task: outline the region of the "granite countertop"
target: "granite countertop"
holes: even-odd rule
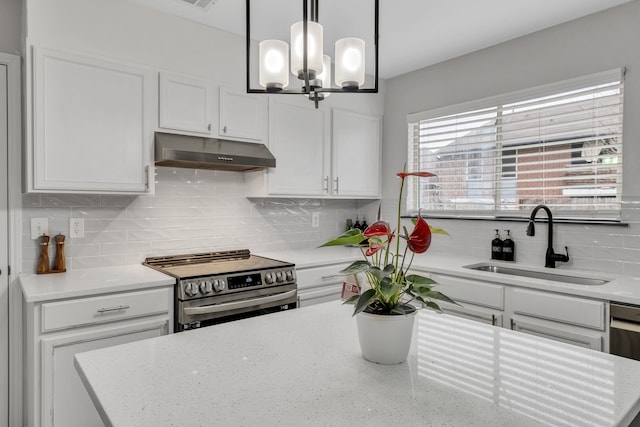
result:
[[[411,352],[407,362],[391,366],[372,364],[361,357],[352,309],[336,301],[78,354],[74,364],[106,425],[118,427],[173,426],[265,426],[388,425],[473,426],[506,425],[512,426],[563,425],[626,426],[640,410],[640,362],[425,310],[418,311]]]
[[[603,285],[578,285],[467,269],[463,266],[488,261],[482,258],[435,255],[427,253],[415,257],[412,268],[427,272],[452,275],[473,279],[563,293],[565,294],[640,305],[640,277],[564,269],[551,270],[542,267],[496,261],[492,262],[513,267],[571,275],[606,278],[611,281]],[[176,279],[140,264],[72,270],[63,273],[41,275],[31,274],[21,274],[19,278],[26,302],[34,302],[100,294],[104,293],[133,290],[172,284]],[[359,248],[338,247],[263,252],[259,252],[255,254],[294,263],[298,269],[330,265],[336,265],[336,273],[339,269],[339,265],[363,258]]]
[[[21,274],[19,278],[25,301],[30,303],[76,297],[85,297],[107,293],[137,290],[174,284],[176,279],[140,264],[131,265],[72,270],[62,273],[37,275],[33,274]]]
[[[543,290],[609,301],[613,301],[640,305],[640,277],[636,277],[564,268],[553,269],[510,262],[496,261],[490,262],[511,267],[569,275],[576,275],[595,278],[603,278],[610,281],[603,285],[583,285],[564,283],[524,277],[472,270],[463,266],[490,261],[482,258],[463,256],[448,256],[433,254],[428,252],[415,257],[411,269],[427,272],[450,275],[502,284]],[[266,256],[295,263],[297,268],[305,268],[328,264],[340,264],[363,258],[358,248],[332,247],[290,251],[269,252],[259,254]]]

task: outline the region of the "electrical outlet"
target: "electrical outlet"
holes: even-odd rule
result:
[[[31,218],[31,239],[37,239],[44,234],[48,234],[48,218]]]
[[[312,228],[317,228],[319,227],[320,213],[321,212],[312,212]]]
[[[69,227],[69,238],[84,238],[84,218],[70,218]]]

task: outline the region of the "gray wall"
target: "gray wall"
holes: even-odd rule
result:
[[[628,70],[625,86],[624,162],[624,199],[623,217],[632,224],[628,228],[557,225],[556,247],[568,245],[575,255],[572,266],[614,272],[640,273],[640,252],[637,244],[640,237],[640,216],[635,206],[640,199],[640,170],[635,163],[640,157],[640,30],[640,0],[636,0],[630,3],[410,73],[388,80],[385,100],[383,186],[385,212],[391,213],[397,190],[397,180],[393,178],[406,160],[407,131],[406,118],[407,114],[455,104],[563,80],[609,69],[626,66]],[[514,229],[520,261],[540,265],[545,245],[540,243],[544,236],[529,238],[524,235],[525,224],[462,221],[434,221],[434,225],[441,225],[453,234],[453,239],[437,238],[432,250],[454,253],[465,253],[488,257],[493,228]],[[428,40],[424,49],[430,48]]]
[[[18,55],[22,52],[21,45],[22,13],[22,0],[0,0],[0,52],[10,53]]]

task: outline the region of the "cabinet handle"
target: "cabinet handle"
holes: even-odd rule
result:
[[[207,127],[208,131],[211,131],[212,127],[211,123],[209,123]]]
[[[510,319],[510,328],[511,330],[515,330],[515,321],[512,319]]]
[[[495,326],[496,324],[496,317],[493,313],[491,316],[491,322],[492,326]]]
[[[109,312],[120,311],[125,310],[130,308],[130,306],[128,305],[121,305],[121,306],[106,308],[101,308],[96,311],[99,313],[104,313]]]
[[[227,127],[226,124],[223,128],[223,133],[227,133]]]
[[[145,190],[148,191],[149,189],[149,174],[150,170],[149,169],[149,165],[145,166]]]
[[[329,190],[329,178],[330,177],[326,176],[323,181],[324,181],[323,187],[323,191],[328,194]]]
[[[339,192],[339,177],[336,177],[335,180],[335,193],[338,194]]]

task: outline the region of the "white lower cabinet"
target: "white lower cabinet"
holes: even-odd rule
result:
[[[443,302],[439,304],[444,312],[473,320],[498,326],[503,326],[503,315],[505,300],[505,286],[500,284],[476,281],[458,277],[435,274],[430,274],[431,278],[438,283],[437,289],[457,302],[459,306]]]
[[[454,315],[515,330],[520,332],[539,336],[600,351],[608,351],[609,318],[609,306],[607,301],[597,300],[551,292],[447,275],[426,273],[439,284],[437,289],[453,299],[460,305],[441,303],[441,307],[444,312]]]
[[[560,323],[529,318],[522,316],[514,315],[510,320],[510,329],[529,334],[543,337],[599,351],[604,351],[604,338],[601,332],[586,329]]]
[[[101,427],[103,424],[74,366],[74,355],[78,353],[165,335],[172,331],[172,287],[163,287],[149,290],[117,293],[102,296],[79,298],[50,302],[28,303],[25,310],[26,361],[25,366],[26,422],[29,427]]]
[[[530,289],[514,288],[511,291],[511,300],[512,312],[510,324],[511,329],[601,351],[608,350],[608,302]]]
[[[324,302],[333,301],[337,301],[341,298],[342,288],[344,282],[345,276],[338,274],[339,271],[349,266],[350,262],[343,264],[335,264],[306,268],[300,268],[296,269],[296,273],[298,288],[299,307],[303,307]]]

